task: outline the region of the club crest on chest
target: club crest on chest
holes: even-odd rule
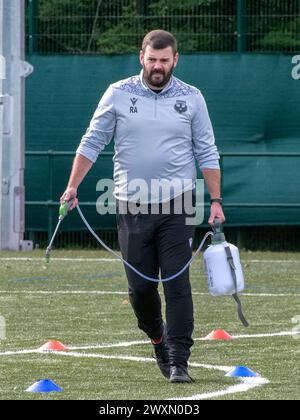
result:
[[[177,100],[175,106],[174,104],[174,108],[179,114],[183,113],[187,111],[187,106],[186,101],[181,100]]]

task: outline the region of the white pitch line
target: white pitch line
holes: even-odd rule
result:
[[[185,400],[206,400],[225,396],[239,393],[243,393],[247,392],[252,389],[268,384],[270,382],[264,378],[239,378],[242,383],[237,385],[231,386],[223,390],[218,391],[214,392],[199,394],[192,395],[192,396],[176,398],[171,398],[168,400],[178,400],[176,401]]]
[[[213,392],[209,393],[197,394],[190,396],[186,397],[174,398],[169,398],[166,400],[203,400],[235,394],[239,393],[243,393],[255,388],[260,387],[270,382],[264,378],[238,378],[242,383],[237,385],[231,386],[223,390]],[[126,356],[106,355],[94,353],[62,352],[56,351],[58,352],[51,352],[51,354],[62,356],[80,358],[88,358],[110,360],[131,361],[135,362],[152,363],[156,361],[152,358],[138,357],[130,356]],[[195,363],[188,363],[192,367],[198,367],[200,368],[217,370],[228,373],[234,367],[222,366],[218,366]]]
[[[140,345],[149,344],[150,340],[141,340],[137,341],[123,342],[113,344],[97,345],[81,346],[77,346],[69,347],[70,350],[87,350],[98,349],[124,347],[128,347],[136,345]],[[287,331],[289,332],[284,332],[265,334],[242,335],[231,336],[235,339],[241,339],[262,338],[282,337],[285,336],[293,336],[300,335],[300,332],[294,331]],[[208,340],[204,337],[205,338],[194,338],[194,341],[211,341],[213,340]]]
[[[120,263],[121,261],[119,259],[109,258],[92,258],[86,257],[88,258],[82,257],[51,257],[51,261],[57,261],[55,262],[63,261],[63,262],[67,261],[74,262],[78,261],[83,262],[116,262]],[[258,260],[252,259],[254,260],[242,260],[242,264],[253,263],[269,263],[273,264],[276,263],[283,264],[300,263],[300,260]],[[29,262],[35,261],[39,262],[41,261],[45,261],[45,258],[41,257],[0,257],[0,261],[31,261]]]
[[[241,296],[248,297],[300,297],[300,294],[292,293],[288,294],[280,293],[272,293],[274,294],[268,293],[242,293]]]
[[[216,370],[222,371],[226,373],[230,371],[233,368],[231,367],[225,366],[221,366],[206,364],[202,364],[194,362],[189,362],[189,366],[193,367],[197,367],[202,368]]]
[[[266,334],[240,335],[231,336],[234,338],[232,339],[244,339],[263,338],[281,337],[288,336],[295,336],[300,334],[300,332],[296,331],[290,331],[286,332],[272,333]],[[205,338],[195,338],[194,341],[211,341],[213,340],[208,340]]]
[[[289,332],[285,332],[275,333],[265,334],[247,335],[238,335],[233,337],[236,339],[240,339],[257,338],[265,338],[280,337],[291,336],[295,336],[300,334],[300,332],[296,331],[291,331]]]
[[[35,291],[21,290],[16,290],[10,291],[4,290],[0,290],[0,294],[11,294],[46,295],[68,295],[72,294],[85,295],[83,294],[90,295],[128,295],[128,291],[100,291],[90,290],[92,291],[84,290],[53,290],[55,291],[45,290],[41,291],[39,290]],[[249,297],[300,297],[300,294],[282,294],[276,293],[272,294],[264,293],[244,293],[240,296]],[[201,292],[193,292],[192,294],[195,296],[210,296],[209,293]]]
[[[112,344],[97,345],[87,346],[77,346],[67,347],[71,350],[83,350],[102,349],[116,348],[123,347],[129,347],[137,345],[141,345],[148,344],[151,342],[148,340],[138,340],[140,341],[123,342]]]
[[[36,295],[34,294],[41,295],[68,295],[72,294],[79,295],[90,295],[88,294],[95,295],[127,295],[128,297],[128,292],[116,291],[73,291],[75,290],[65,291],[1,291],[0,289],[0,295],[3,294],[21,294]]]
[[[0,353],[0,356],[11,356],[15,355],[32,354],[43,354],[44,352],[40,350],[34,349],[30,349],[28,350],[24,350],[8,351]]]
[[[242,262],[243,264],[252,263],[278,263],[282,264],[286,263],[290,264],[291,263],[300,263],[300,260],[243,260]]]
[[[110,359],[127,361],[142,362],[153,362],[156,360],[152,358],[140,357],[131,356],[113,355],[107,355],[96,353],[84,353],[72,351],[64,352],[56,351],[52,351],[48,353],[51,354],[65,356],[81,358],[79,357],[88,358]]]
[[[50,262],[53,261],[60,262],[58,261],[69,262],[74,262],[78,261],[83,262],[122,262],[118,259],[106,258],[88,258],[80,257],[76,258],[66,257],[59,258],[51,257]],[[4,258],[0,258],[0,261],[26,261],[35,262],[33,261],[39,262],[44,261],[45,263],[45,258],[20,257],[2,257]]]
[[[137,340],[135,341],[122,342],[110,344],[101,344],[78,346],[72,346],[68,347],[71,352],[67,352],[67,354],[73,354],[72,351],[79,350],[90,350],[101,349],[122,348],[129,347],[137,345],[143,345],[151,343],[149,340]],[[300,332],[296,331],[289,331],[285,332],[282,332],[266,334],[240,335],[233,336],[234,339],[241,339],[264,338],[280,337],[289,336],[293,336],[300,335]],[[58,354],[65,354],[65,352],[43,351],[36,349],[31,349],[27,350],[20,350],[12,351],[0,352],[0,356],[20,355],[25,354],[41,354],[45,353]],[[194,338],[194,341],[212,341],[205,338]],[[211,365],[201,365],[201,367],[206,367]],[[220,365],[216,369],[221,370]],[[227,369],[226,367],[223,367],[223,371]],[[193,366],[193,364],[190,365]]]
[[[288,294],[280,293],[243,293],[242,291],[241,296],[246,297],[300,297],[300,294],[292,293]],[[210,294],[209,293],[194,292],[191,294],[195,295],[204,296],[210,296]]]

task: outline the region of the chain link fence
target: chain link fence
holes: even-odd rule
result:
[[[185,53],[200,52],[233,52],[296,53],[300,51],[300,0],[294,0],[138,0],[27,0],[27,49],[29,53],[56,54],[114,54],[137,53],[144,35],[150,30],[160,28],[173,32],[178,39],[180,51]]]

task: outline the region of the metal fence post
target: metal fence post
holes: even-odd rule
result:
[[[54,171],[53,164],[54,154],[52,150],[48,150],[48,169],[49,177],[48,175],[49,181],[49,199],[48,204],[49,202],[48,209],[48,242],[49,242],[52,236],[53,232],[53,187],[54,187],[53,183],[53,179]]]
[[[221,196],[223,196],[224,177],[224,157],[221,151],[219,152],[220,158],[220,165],[221,179],[221,183],[220,188]]]
[[[29,39],[28,48],[29,54],[34,54],[35,51],[36,53],[36,46],[37,26],[37,18],[38,4],[38,0],[29,0],[29,6],[28,4],[29,10],[28,9],[29,18],[28,27],[29,35]]]
[[[247,0],[237,0],[237,52],[241,54],[247,51],[246,33],[247,31],[246,27],[247,25],[247,17],[246,19],[247,11]]]

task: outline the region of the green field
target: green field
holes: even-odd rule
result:
[[[192,352],[190,372],[196,381],[192,384],[171,384],[162,377],[155,363],[151,359],[152,349],[145,336],[139,331],[126,295],[126,282],[121,262],[98,260],[111,257],[102,251],[55,251],[49,265],[44,264],[42,251],[30,253],[0,252],[0,314],[6,320],[6,339],[0,341],[0,399],[143,399],[150,400],[198,396],[209,393],[224,392],[218,399],[300,399],[300,336],[291,334],[300,329],[291,319],[300,315],[300,254],[243,253],[242,258],[247,286],[246,294],[242,298],[246,315],[251,325],[247,331],[238,321],[233,300],[229,298],[212,298],[207,293],[201,257],[194,262],[191,269],[195,310],[195,344]],[[225,378],[223,370],[211,368],[219,366],[231,367],[237,365],[245,365],[262,375],[270,383],[241,392],[238,388],[230,394],[225,393],[232,386],[242,384],[239,379]],[[24,392],[35,380],[49,378],[63,388],[63,392],[56,394],[34,394]],[[35,350],[50,339],[59,340],[72,349],[67,354],[16,353],[25,350]],[[236,336],[249,335],[230,342],[199,341],[215,328],[221,328]],[[142,343],[125,345],[134,340]],[[292,332],[280,337],[280,332]],[[267,337],[256,337],[265,333]]]

